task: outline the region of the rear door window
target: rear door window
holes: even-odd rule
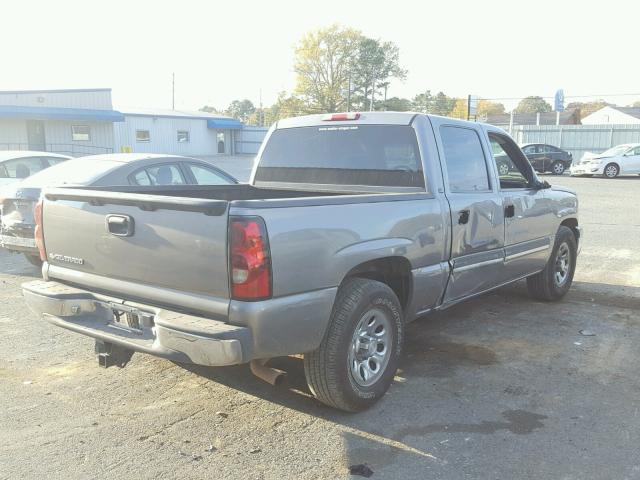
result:
[[[151,185],[174,185],[187,184],[177,165],[173,164],[164,164],[148,167],[144,170],[147,175]],[[144,177],[139,177],[142,182]],[[140,185],[144,185],[146,183],[140,183]],[[133,178],[138,179],[137,176]]]
[[[203,185],[220,185],[231,184],[230,180],[214,170],[200,165],[194,164],[188,164],[188,167],[195,178],[196,184]]]
[[[486,161],[480,139],[476,131],[469,128],[449,126],[440,127],[440,132],[449,184],[451,192],[471,192],[490,191],[490,186]]]
[[[275,130],[269,138],[261,157],[255,176],[255,181],[339,185],[406,187],[424,187],[424,175],[415,132],[410,125],[332,125],[329,121],[326,125]]]
[[[3,163],[5,175],[10,178],[26,178],[44,169],[42,159],[39,157],[25,157],[23,158],[9,160]]]

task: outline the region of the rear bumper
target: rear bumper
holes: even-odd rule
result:
[[[146,353],[176,361],[209,366],[220,366],[244,363],[254,360],[307,352],[315,349],[320,345],[330,318],[337,288],[330,288],[255,302],[230,301],[228,308],[228,322],[178,312],[96,293],[54,281],[38,280],[22,284],[23,294],[28,305],[35,313],[54,325],[106,342],[112,343],[134,351]],[[150,316],[149,326],[138,332],[129,331],[114,321],[114,310],[132,309],[140,316]]]
[[[146,353],[175,361],[210,366],[233,365],[249,361],[252,344],[251,329],[234,326],[218,321],[144,305],[137,304],[97,294],[55,282],[39,280],[23,284],[23,294],[27,303],[32,310],[54,325],[106,342],[112,343],[134,351]],[[126,329],[114,322],[113,305],[147,315],[152,320],[147,326],[139,329]]]

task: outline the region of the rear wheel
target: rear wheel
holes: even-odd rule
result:
[[[557,161],[551,165],[551,172],[555,175],[561,175],[563,174],[565,170],[565,166],[563,162]]]
[[[393,380],[402,351],[404,327],[399,301],[393,291],[386,284],[368,279],[354,278],[346,281],[339,290],[328,329],[319,349],[304,355],[305,373],[310,390],[323,403],[342,410],[354,412],[368,408],[384,395]]]
[[[25,253],[24,255],[27,260],[33,265],[39,268],[41,268],[43,263],[39,256]]]
[[[570,228],[561,225],[556,235],[555,243],[550,257],[544,270],[534,275],[527,278],[527,284],[530,295],[537,299],[547,301],[553,301],[558,300],[566,294],[571,286],[576,266],[577,250],[577,245],[575,236],[573,232]]]
[[[618,176],[619,172],[619,167],[618,165],[614,163],[609,163],[611,164],[606,165],[604,169],[604,176],[607,178],[614,178]]]
[[[501,176],[505,176],[509,174],[510,170],[509,166],[505,163],[499,163],[498,166],[499,175]]]

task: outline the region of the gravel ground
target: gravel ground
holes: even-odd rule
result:
[[[316,402],[307,391],[300,358],[278,358],[271,363],[290,372],[285,386],[272,387],[253,377],[247,367],[207,368],[180,365],[136,353],[127,368],[98,368],[91,340],[42,322],[25,307],[18,285],[39,275],[21,256],[0,253],[0,479],[178,478],[281,479],[350,478],[348,466],[367,463],[375,478],[496,479],[640,479],[640,415],[640,381],[637,368],[640,358],[640,247],[640,177],[615,180],[547,177],[551,181],[577,189],[581,202],[581,223],[587,230],[573,289],[561,303],[545,304],[529,300],[523,282],[414,322],[408,328],[406,358],[387,396],[371,410],[355,415],[334,411]],[[595,336],[580,335],[583,329],[591,330]]]

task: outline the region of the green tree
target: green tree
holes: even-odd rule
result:
[[[409,111],[413,108],[411,100],[404,98],[392,97],[380,102],[375,105],[377,110],[392,111],[402,112],[405,111]]]
[[[468,112],[468,103],[467,99],[456,99],[455,103],[453,108],[449,114],[450,117],[462,119],[466,120]]]
[[[242,100],[235,100],[231,102],[225,113],[230,116],[239,120],[246,122],[249,118],[255,111],[255,107],[251,101],[247,99]]]
[[[442,92],[438,92],[435,96],[431,94],[430,90],[425,90],[427,92],[416,95],[413,100],[413,109],[425,113],[429,113],[437,115],[447,116],[454,108],[456,103],[456,99],[448,96]]]
[[[566,107],[567,110],[580,109],[580,117],[581,119],[597,111],[606,106],[615,106],[601,99],[593,101],[585,102],[573,102],[569,103]]]
[[[406,79],[406,71],[399,66],[399,49],[394,43],[360,36],[357,53],[351,68],[352,84],[352,102],[354,109],[367,110],[371,108],[371,103],[375,104],[375,97],[389,86],[391,78]]]
[[[212,106],[205,105],[198,110],[201,111],[209,113],[219,114],[223,114],[223,112]]]
[[[541,97],[539,96],[530,96],[521,100],[517,106],[515,110],[516,113],[543,113],[552,111],[552,106]]]
[[[296,47],[294,69],[297,75],[297,82],[295,93],[302,97],[305,103],[320,112],[329,112],[343,109],[346,105],[346,94],[348,87],[350,71],[357,54],[361,36],[360,32],[354,29],[342,27],[337,24],[330,27],[311,32],[305,35]]]
[[[477,111],[478,116],[496,115],[505,114],[505,108],[502,103],[494,102],[487,100],[478,100]]]

